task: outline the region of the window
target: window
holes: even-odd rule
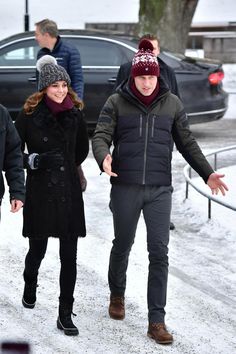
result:
[[[122,62],[126,62],[129,60],[129,56],[127,56],[127,52],[131,52],[131,58],[134,56],[133,52],[126,48],[121,45],[108,41],[100,39],[91,39],[75,38],[70,40],[70,42],[75,45],[78,49],[81,55],[82,66],[120,66]]]
[[[37,53],[39,49],[39,48],[36,43],[32,40],[27,40],[29,41],[23,41],[16,43],[10,45],[2,49],[1,53],[0,54],[0,66],[35,66],[36,62]]]

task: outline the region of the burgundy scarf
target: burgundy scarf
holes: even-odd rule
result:
[[[44,97],[44,99],[47,106],[53,114],[54,115],[56,115],[60,113],[61,112],[72,109],[74,105],[69,95],[67,93],[67,95],[63,101],[62,103],[58,103],[49,98],[46,94]]]
[[[154,100],[158,94],[159,90],[159,81],[157,81],[157,83],[156,87],[151,95],[147,96],[142,95],[138,90],[135,85],[134,79],[132,78],[130,79],[130,83],[129,85],[132,92],[145,106],[149,106]]]

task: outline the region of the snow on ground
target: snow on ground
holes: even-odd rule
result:
[[[229,168],[223,168],[218,170],[218,172],[225,174],[224,180],[228,187],[229,191],[225,196],[219,195],[214,197],[220,201],[225,203],[235,208],[236,208],[236,188],[235,183],[236,169],[236,165]],[[220,224],[227,229],[230,224],[230,228],[236,230],[236,223],[235,210],[229,209],[224,213],[224,207],[220,204],[212,202],[212,218],[215,222],[215,220],[220,220]],[[195,189],[190,187],[189,190],[189,198],[193,203],[194,207],[199,213],[205,210],[205,214],[207,214],[208,207],[208,203],[207,199],[203,196],[199,196],[199,193]],[[197,177],[198,178],[194,178],[194,182],[197,187],[205,193],[211,196],[211,192],[206,184],[205,185],[201,178]]]
[[[22,214],[11,214],[7,193],[3,201],[0,235],[0,344],[4,341],[28,341],[31,346],[31,354],[149,354],[157,352],[161,354],[231,354],[236,352],[236,342],[235,338],[236,318],[235,310],[236,306],[236,271],[235,258],[236,248],[235,227],[235,212],[214,204],[212,208],[212,220],[207,220],[207,201],[192,189],[189,193],[189,199],[185,201],[185,185],[182,178],[174,178],[182,172],[183,160],[180,154],[174,151],[173,161],[174,179],[174,188],[172,217],[177,227],[171,233],[169,251],[169,260],[170,266],[166,322],[175,339],[173,345],[165,347],[158,345],[146,336],[147,324],[146,289],[148,264],[145,235],[145,225],[141,217],[135,241],[130,257],[126,296],[126,317],[124,321],[114,321],[109,318],[107,310],[109,298],[107,275],[109,256],[113,235],[112,218],[108,207],[110,186],[108,176],[101,175],[91,153],[83,165],[88,181],[88,188],[84,195],[87,224],[87,237],[78,241],[78,278],[76,286],[74,311],[77,315],[74,320],[80,331],[80,336],[73,338],[67,337],[56,328],[56,323],[59,291],[58,286],[59,269],[58,240],[50,239],[46,256],[41,265],[36,307],[32,310],[23,308],[21,301],[23,286],[22,274],[24,265],[24,258],[27,251],[27,240],[21,236]],[[235,168],[226,169],[227,182],[230,188],[227,198],[234,199],[236,194],[235,177]],[[225,84],[230,93],[235,87],[234,66],[227,64],[224,68],[226,73]],[[236,119],[235,95],[231,93],[228,111],[225,118]]]
[[[33,354],[75,353],[120,354],[170,353],[177,354],[233,354],[236,345],[235,336],[235,296],[236,292],[235,275],[235,224],[230,223],[226,226],[220,223],[228,211],[223,208],[220,216],[208,221],[206,209],[199,209],[191,199],[184,201],[184,184],[176,185],[173,200],[173,218],[178,226],[171,234],[170,245],[170,268],[166,322],[169,329],[176,339],[172,346],[165,347],[158,345],[146,336],[147,324],[146,291],[147,268],[148,264],[145,237],[145,226],[141,217],[135,243],[131,252],[126,297],[126,317],[124,321],[115,321],[110,319],[107,312],[109,294],[107,280],[107,271],[109,255],[113,234],[111,214],[108,207],[110,186],[108,176],[101,175],[91,154],[83,165],[88,179],[88,190],[84,193],[88,236],[84,239],[80,239],[78,245],[78,279],[75,291],[75,323],[79,326],[80,336],[73,338],[69,338],[62,334],[56,327],[58,299],[58,285],[59,265],[57,240],[50,239],[48,251],[40,269],[38,294],[36,307],[32,310],[23,308],[21,301],[23,286],[22,274],[25,254],[27,250],[27,240],[21,236],[22,214],[9,214],[9,203],[6,195],[2,208],[2,221],[0,227],[0,342],[7,340],[13,341],[27,340],[31,345]],[[181,156],[175,151],[174,161],[177,165]]]
[[[223,80],[223,86],[225,91],[229,93],[229,96],[228,109],[225,115],[224,114],[224,118],[229,119],[235,119],[236,115],[236,69],[236,65],[234,64],[225,64],[224,63],[223,68],[225,74],[225,78]]]
[[[223,64],[224,74],[225,72],[225,77],[223,80],[224,89],[228,92],[231,93],[235,94],[236,92],[236,65],[234,64]],[[232,103],[230,108],[235,108],[235,104]]]

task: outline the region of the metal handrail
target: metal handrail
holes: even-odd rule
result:
[[[186,187],[185,196],[186,200],[188,198],[189,186],[190,185],[198,192],[204,196],[208,199],[208,219],[211,219],[211,201],[213,201],[219,204],[232,210],[236,211],[236,206],[230,204],[219,199],[212,195],[210,195],[202,190],[193,182],[191,178],[192,170],[191,166],[187,165],[184,168],[184,174],[186,182]],[[218,164],[217,155],[219,153],[236,149],[236,145],[235,145],[219,149],[215,151],[205,155],[206,157],[213,156],[214,156],[214,170],[217,170],[217,162]]]

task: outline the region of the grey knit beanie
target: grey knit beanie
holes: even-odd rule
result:
[[[62,66],[58,65],[56,60],[53,56],[47,55],[45,55],[39,59],[36,64],[36,67],[39,72],[39,76],[38,87],[39,91],[41,91],[52,84],[57,81],[66,81],[68,85],[68,87],[71,83],[70,77],[66,71]]]

